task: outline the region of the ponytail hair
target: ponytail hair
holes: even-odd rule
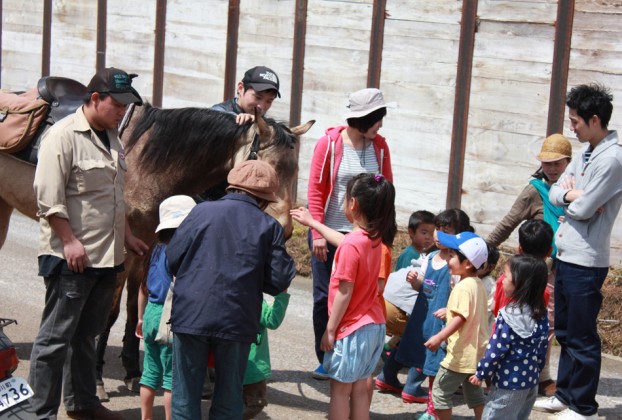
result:
[[[369,234],[370,238],[374,240],[380,238],[387,246],[391,247],[397,231],[395,207],[395,189],[392,183],[385,178],[382,174],[361,173],[350,179],[347,185],[346,199],[354,198],[358,203],[359,212],[366,220],[366,224],[365,231]]]

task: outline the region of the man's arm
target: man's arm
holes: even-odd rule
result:
[[[570,202],[566,209],[566,216],[578,220],[584,220],[589,219],[595,215],[611,198],[619,192],[622,187],[622,167],[616,159],[610,158],[600,162],[593,170],[592,177],[582,190],[577,190],[571,182],[567,184],[573,187],[566,195],[566,201]]]
[[[47,218],[50,226],[54,232],[61,240],[63,244],[63,252],[69,268],[71,271],[82,273],[87,265],[87,256],[86,251],[82,243],[76,238],[67,218],[60,217],[56,215],[52,215]]]

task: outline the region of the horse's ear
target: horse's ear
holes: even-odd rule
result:
[[[315,121],[316,120],[311,120],[306,123],[305,124],[290,128],[291,132],[297,136],[299,136],[304,134],[314,125]]]
[[[255,123],[256,123],[260,139],[265,140],[269,139],[271,136],[271,132],[269,127],[262,115],[262,113],[258,106],[255,109]]]

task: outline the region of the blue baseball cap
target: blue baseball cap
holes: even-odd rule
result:
[[[438,241],[443,245],[451,249],[457,250],[463,254],[473,265],[476,269],[480,269],[488,260],[488,247],[485,241],[479,236],[471,232],[462,232],[456,235],[447,234],[440,231],[437,232]]]

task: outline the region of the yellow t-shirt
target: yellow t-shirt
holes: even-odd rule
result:
[[[461,280],[452,290],[447,305],[447,324],[454,317],[460,315],[467,321],[462,327],[448,338],[447,353],[440,366],[452,371],[463,373],[475,373],[478,362],[483,356],[489,339],[490,331],[488,327],[487,298],[486,290],[480,279],[473,277],[468,277]]]

